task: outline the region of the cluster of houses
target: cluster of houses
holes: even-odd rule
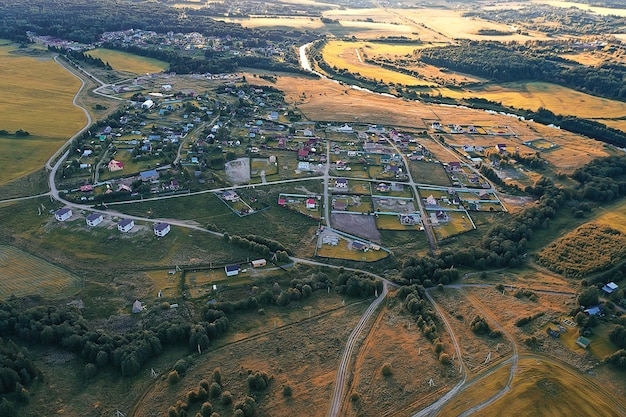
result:
[[[159,222],[154,224],[153,231],[155,236],[159,237],[163,237],[169,233],[171,229],[171,225],[164,222]],[[55,219],[60,222],[68,221],[73,215],[72,209],[68,207],[64,207],[54,212]],[[135,227],[135,223],[133,219],[123,218],[117,224],[117,229],[123,233],[128,233]],[[97,226],[104,221],[104,215],[101,213],[91,213],[86,218],[86,224],[91,227]]]

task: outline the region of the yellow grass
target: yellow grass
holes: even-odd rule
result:
[[[451,399],[441,410],[438,415],[442,417],[453,416],[457,416],[468,409],[471,406],[479,404],[497,393],[504,388],[510,372],[510,365],[507,364],[497,369],[488,375],[482,378],[478,378],[474,381],[459,395]]]
[[[618,230],[626,235],[626,201],[622,201],[611,207],[610,211],[608,211],[602,214],[595,219],[594,218],[594,223],[602,224],[607,225],[614,229]]]
[[[160,290],[164,301],[170,301],[179,295],[178,290],[180,287],[180,273],[172,274],[168,274],[168,270],[156,270],[152,271],[147,271],[143,273],[152,281],[152,290],[150,294],[151,297],[157,298]]]
[[[12,46],[0,46],[0,88],[2,95],[0,102],[0,128],[12,133],[19,129],[26,130],[32,135],[28,138],[0,137],[0,185],[39,169],[52,154],[70,137],[84,125],[86,119],[84,113],[72,104],[73,97],[80,87],[81,82],[52,60],[50,55],[45,53],[35,57],[10,53],[16,49]]]
[[[584,10],[588,10],[601,15],[607,15],[626,16],[626,9],[622,9],[610,8],[591,6],[587,4],[575,2],[571,2],[558,0],[532,0],[532,2],[542,4],[546,4],[557,7],[569,8],[573,7]]]
[[[575,415],[582,416],[621,416],[615,405],[621,402],[617,397],[612,396],[589,380],[584,375],[551,361],[537,358],[529,358],[520,360],[511,389],[506,395],[491,405],[472,415],[479,416],[491,416],[506,415],[542,417],[567,417]]]
[[[299,29],[318,30],[323,28],[324,26],[320,19],[307,17],[276,17],[272,18],[268,17],[251,17],[247,18],[228,18],[220,19],[228,22],[237,23],[247,28],[282,29]]]
[[[78,277],[63,269],[12,246],[0,245],[0,283],[0,299],[6,298],[13,294],[17,296],[22,296],[36,294],[42,294],[48,297],[66,295],[78,289],[80,281]]]
[[[586,118],[600,118],[604,117],[613,118],[626,116],[626,103],[597,97],[576,91],[572,89],[544,82],[515,82],[498,85],[490,85],[486,87],[470,91],[443,89],[439,90],[444,96],[458,98],[480,97],[514,107],[536,110],[540,107],[548,109],[556,114],[571,115]]]
[[[326,62],[331,66],[335,66],[340,69],[346,68],[350,73],[358,73],[367,78],[377,80],[382,80],[387,83],[398,83],[411,86],[426,85],[432,84],[418,78],[386,69],[376,65],[366,63],[363,58],[362,51],[363,44],[358,42],[330,41],[323,49],[323,55]]]
[[[102,59],[105,63],[108,62],[114,70],[131,72],[136,74],[157,73],[165,70],[169,67],[167,63],[156,59],[144,57],[129,53],[101,48],[89,51],[87,55]]]

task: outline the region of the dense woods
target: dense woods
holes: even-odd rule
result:
[[[490,79],[494,81],[503,82],[526,80],[550,82],[591,94],[613,99],[626,100],[626,85],[622,82],[626,77],[626,66],[616,64],[591,67],[568,61],[544,49],[537,51],[532,48],[517,44],[505,44],[487,41],[483,42],[467,41],[460,45],[432,48],[420,51],[417,57],[425,63]]]

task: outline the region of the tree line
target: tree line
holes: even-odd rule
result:
[[[587,93],[616,100],[626,100],[626,87],[623,81],[626,76],[626,66],[617,64],[594,67],[585,66],[562,58],[552,53],[543,51],[539,52],[520,44],[506,44],[490,41],[465,41],[460,45],[423,49],[414,56],[425,63],[502,82],[528,80],[549,82]]]

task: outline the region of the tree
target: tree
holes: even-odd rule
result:
[[[390,363],[385,363],[382,367],[381,372],[384,377],[388,377],[392,375],[393,373],[392,367]]]
[[[597,304],[599,299],[599,290],[595,287],[590,287],[579,295],[578,301],[581,306],[591,306]]]

